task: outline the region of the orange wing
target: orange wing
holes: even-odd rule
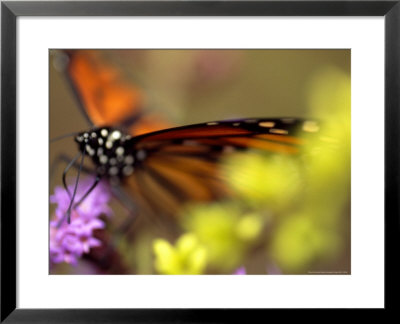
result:
[[[122,73],[113,65],[107,62],[98,50],[65,50],[69,60],[66,71],[72,87],[77,95],[79,101],[83,112],[92,124],[98,127],[105,126],[110,126],[120,128],[133,135],[143,134],[165,128],[171,126],[160,118],[149,114],[143,110],[145,98],[140,88],[130,82],[124,80]]]
[[[73,87],[77,93],[85,112],[94,125],[99,126],[113,126],[120,125],[129,120],[136,117],[141,111],[144,99],[143,95],[140,89],[123,80],[122,76],[116,68],[111,65],[107,65],[99,52],[94,50],[69,50],[65,51],[69,58],[69,63],[67,67],[67,73],[71,81]]]

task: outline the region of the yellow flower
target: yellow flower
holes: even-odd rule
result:
[[[199,205],[188,208],[184,215],[184,227],[188,230],[196,234],[202,244],[206,246],[209,264],[224,271],[230,271],[240,265],[244,254],[261,233],[264,223],[264,219],[256,213],[246,214],[237,204],[231,203],[223,204]]]
[[[340,246],[339,235],[330,229],[325,229],[317,223],[307,214],[295,214],[280,224],[275,234],[274,239],[270,248],[270,254],[281,268],[286,272],[300,272],[306,270],[312,270],[308,267],[314,262],[322,258],[327,259],[334,257]]]
[[[257,207],[265,206],[272,210],[280,210],[290,204],[300,191],[301,187],[301,180],[298,161],[294,157],[283,155],[268,155],[257,153],[248,152],[245,154],[241,154],[231,157],[225,161],[223,168],[227,180],[230,185],[239,195],[243,199],[253,207]]]
[[[325,222],[336,222],[341,219],[340,213],[343,213],[344,205],[350,201],[351,155],[351,83],[348,75],[336,68],[331,67],[318,72],[313,78],[310,84],[309,105],[313,114],[322,118],[323,124],[319,136],[313,139],[304,149],[303,155],[308,184],[308,198],[305,204],[313,207],[317,218]]]
[[[196,236],[190,232],[181,236],[177,241],[175,247],[173,246],[167,241],[163,239],[156,239],[153,243],[153,250],[155,254],[155,269],[161,274],[202,274],[206,266],[207,256],[206,249],[200,244]]]
[[[290,213],[278,224],[271,241],[269,253],[285,272],[298,272],[310,270],[313,263],[322,260],[327,261],[336,257],[338,252],[343,249],[349,229],[348,210],[350,199],[351,144],[350,79],[345,73],[333,67],[317,72],[310,82],[309,104],[312,115],[322,120],[321,129],[316,136],[310,137],[301,154],[301,160],[304,167],[302,175],[305,180],[305,191],[302,202],[295,213]]]
[[[262,223],[260,219],[260,216],[256,214],[246,214],[238,221],[236,227],[236,231],[238,238],[244,241],[251,241],[258,237],[262,229]]]

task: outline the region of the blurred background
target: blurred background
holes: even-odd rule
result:
[[[309,140],[298,157],[290,157],[262,152],[250,152],[224,160],[220,167],[228,184],[236,193],[234,200],[185,206],[176,221],[181,229],[181,233],[173,234],[140,223],[129,233],[119,233],[116,229],[124,218],[124,211],[115,201],[110,203],[115,215],[104,219],[106,228],[94,233],[102,243],[113,247],[108,260],[99,261],[104,249],[94,246],[74,263],[65,258],[51,261],[50,272],[56,274],[324,274],[350,274],[350,72],[351,50],[102,50],[96,52],[104,63],[113,67],[127,83],[138,87],[144,95],[143,108],[173,126],[234,118],[265,117],[295,117],[321,120],[324,126],[318,136]],[[50,138],[74,132],[86,130],[90,127],[81,112],[75,96],[65,76],[65,62],[60,61],[60,51],[52,50],[49,57],[50,95]],[[50,144],[50,167],[61,153],[72,158],[77,152],[76,143],[71,138]],[[50,196],[59,185],[66,164],[58,166],[50,180]],[[57,204],[51,204],[51,220]]]

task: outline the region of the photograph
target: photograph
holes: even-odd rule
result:
[[[55,48],[49,50],[49,275],[351,275],[351,49],[107,49]]]
[[[391,297],[398,277],[390,264],[398,252],[399,180],[400,0],[390,1],[231,1],[85,1],[25,2],[13,0],[2,2],[1,149],[1,232],[2,296],[0,322],[104,323],[245,322],[254,315],[279,310],[395,309],[397,304]]]

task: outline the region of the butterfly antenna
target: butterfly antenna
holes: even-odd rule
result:
[[[66,138],[79,135],[78,131],[73,133],[66,134],[50,139],[50,143]]]
[[[71,212],[74,201],[76,194],[80,176],[81,171],[82,171],[85,154],[85,152],[84,150],[77,156],[82,155],[81,160],[80,162],[76,180],[74,189],[70,203],[66,213],[65,213],[63,217],[58,224],[58,226],[59,228],[64,221],[66,217],[67,219],[67,223],[70,224],[71,219]]]
[[[81,204],[94,189],[98,184],[101,178],[98,174],[93,184],[91,186],[87,191],[74,206],[74,208],[75,208]]]
[[[68,188],[66,181],[66,176],[71,167],[75,164],[76,161],[82,154],[80,151],[71,161],[64,170],[63,173],[62,179],[63,183],[63,185],[69,196],[71,199],[71,194]]]

